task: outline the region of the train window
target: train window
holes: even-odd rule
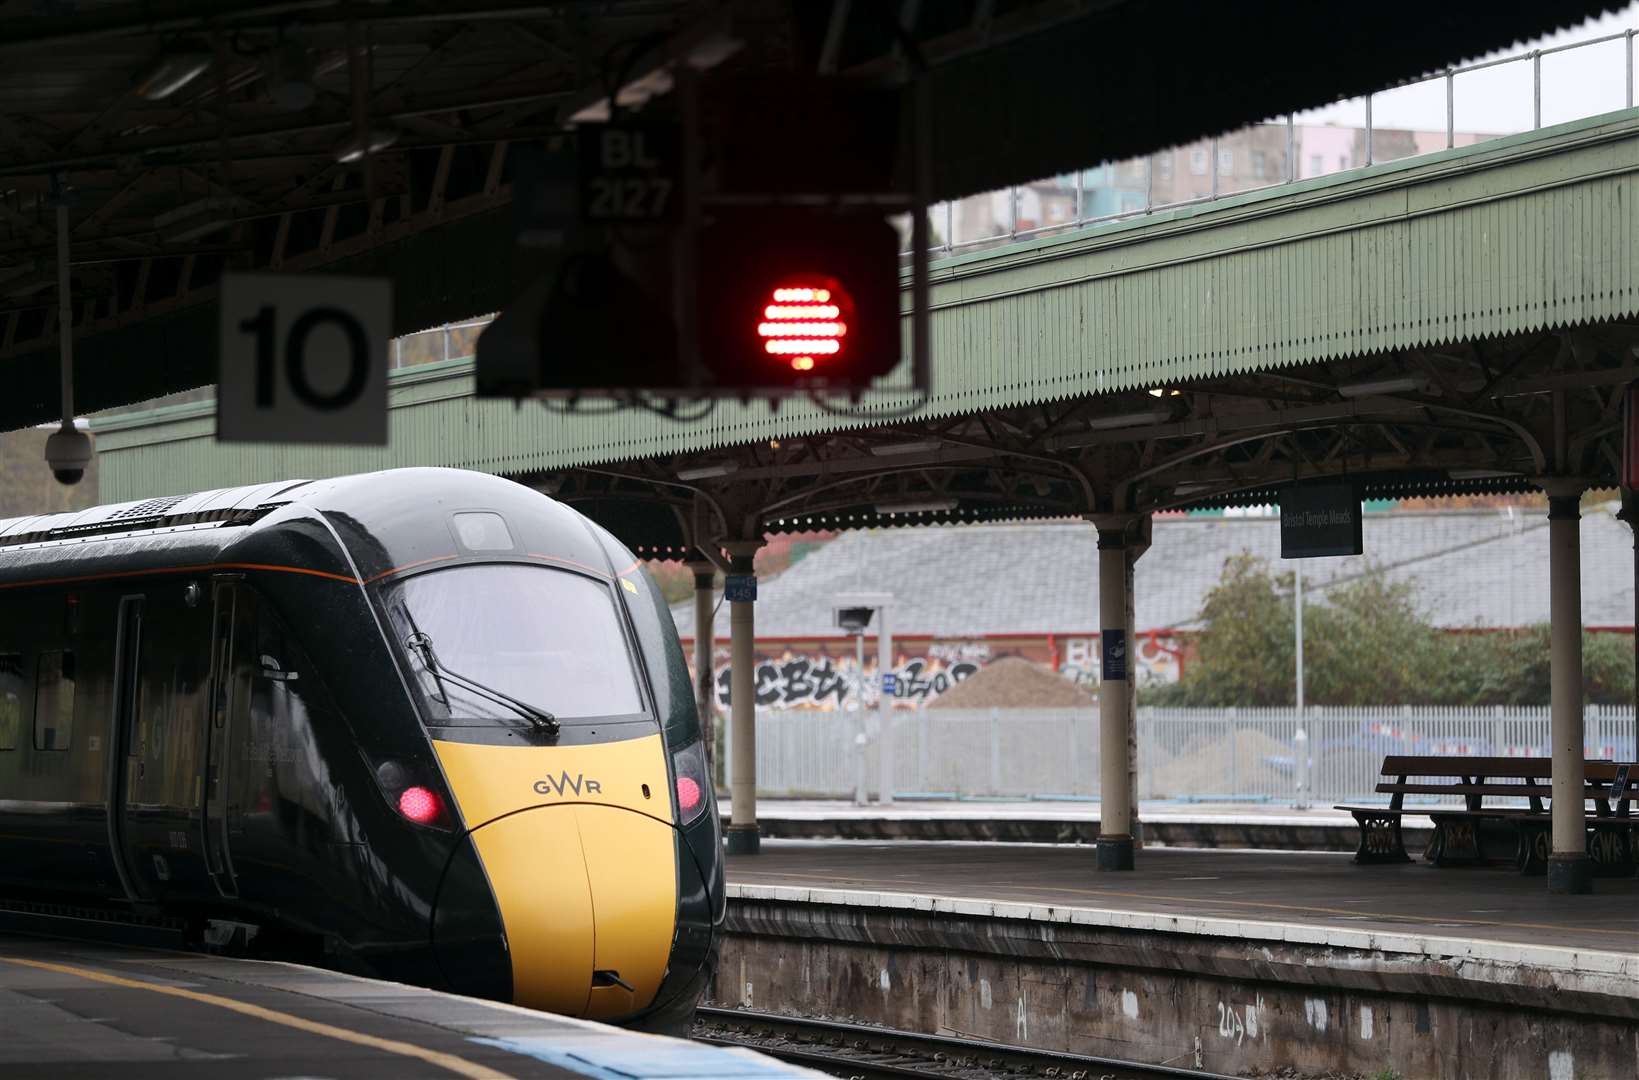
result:
[[[516,711],[455,682],[475,683],[553,713],[560,721],[641,714],[643,710],[629,646],[608,585],[575,573],[517,563],[462,566],[408,577],[391,588],[388,602],[405,640],[419,633],[431,647],[438,666],[463,678],[439,679],[415,648],[406,649],[420,673],[424,698],[443,724],[516,722]]]
[[[34,746],[36,750],[63,751],[70,749],[72,741],[75,688],[75,654],[67,649],[41,652],[37,660],[34,720]]]
[[[20,654],[6,653],[0,655],[0,751],[16,749],[18,734],[21,728],[23,681],[23,658]]]

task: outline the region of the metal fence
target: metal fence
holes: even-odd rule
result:
[[[1360,168],[1634,107],[1639,31],[1629,29],[1595,38],[1446,69],[1417,80],[1328,107],[1326,123],[1310,124],[1304,116],[1289,114],[1221,136],[1147,156],[930,206],[928,213],[933,252],[952,253],[1113,221]],[[909,226],[901,222],[903,246],[909,245]]]
[[[895,797],[1055,799],[1097,798],[1100,766],[1097,711],[1090,709],[925,710],[896,712],[892,723]],[[1306,709],[1302,724],[1309,756],[1308,798],[1318,805],[1341,801],[1383,801],[1373,793],[1382,759],[1389,754],[1540,757],[1550,756],[1548,708],[1452,708],[1358,707]],[[1295,709],[1140,709],[1138,715],[1138,787],[1140,799],[1290,803],[1299,801],[1298,715]],[[879,766],[874,713],[865,714],[863,731],[857,713],[847,711],[768,710],[757,713],[758,792],[767,797],[850,797],[861,780],[874,795],[878,786]],[[1636,758],[1633,709],[1590,706],[1585,715],[1587,757],[1630,761]]]

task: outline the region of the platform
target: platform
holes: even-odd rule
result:
[[[1286,926],[1320,927],[1332,935],[1380,935],[1458,937],[1520,945],[1639,953],[1639,878],[1598,880],[1592,897],[1551,897],[1541,877],[1523,877],[1508,867],[1438,868],[1422,863],[1357,867],[1349,856],[1332,853],[1148,849],[1139,853],[1139,869],[1132,873],[1099,874],[1090,850],[1069,846],[772,841],[755,857],[730,857],[728,875],[731,886],[783,886],[931,897],[1122,914],[1128,923],[1170,924],[1181,918],[1256,921],[1273,931]]]
[[[1634,1076],[1639,1069],[1639,879],[1598,879],[1594,896],[1550,896],[1541,877],[1523,877],[1509,867],[1358,866],[1344,853],[1145,849],[1132,873],[1099,873],[1086,846],[769,840],[760,855],[729,859],[729,932],[713,1003],[975,1036],[1054,1050],[1193,1064],[1229,1073],[1297,1067],[1300,1074],[1369,1073],[1388,1066],[1405,1076],[1514,1078]]]
[[[1079,799],[1006,800],[902,799],[888,806],[819,799],[759,799],[757,808],[759,828],[763,837],[788,839],[975,841],[1033,843],[1093,843],[1099,836],[1099,802]],[[1159,800],[1140,803],[1140,818],[1147,843],[1175,847],[1233,848],[1354,852],[1360,835],[1353,817],[1328,806],[1299,810],[1277,803]],[[1407,847],[1420,850],[1432,835],[1432,821],[1414,811],[1402,821]],[[726,794],[719,799],[727,827],[729,801]]]
[[[716,1048],[503,1005],[305,967],[127,947],[0,935],[0,1075],[71,1079],[114,1076],[154,1078],[324,1077],[328,1080],[461,1077],[473,1080],[580,1078],[670,1080],[675,1077],[790,1078],[816,1075],[746,1051]]]

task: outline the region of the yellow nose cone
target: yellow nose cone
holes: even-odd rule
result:
[[[671,828],[646,816],[611,807],[581,804],[526,811],[502,818],[476,831],[472,837],[495,894],[510,949],[515,1003],[554,1012],[605,1019],[622,1018],[652,1003],[667,966],[676,917],[675,850]]]
[[[465,820],[499,908],[511,958],[515,1003],[548,1011],[604,1019],[624,1018],[648,1006],[655,998],[668,963],[678,905],[675,831],[670,823],[669,789],[662,742],[656,737],[593,746],[509,748],[440,742],[435,745]],[[556,779],[566,775],[603,778],[595,790]]]

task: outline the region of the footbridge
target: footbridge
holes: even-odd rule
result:
[[[390,445],[380,449],[216,445],[210,401],[124,415],[97,424],[104,493],[120,500],[297,475],[321,476],[403,464],[460,466],[541,483],[569,498],[610,505],[632,495],[684,507],[703,494],[729,533],[779,528],[791,519],[832,526],[887,520],[877,506],[923,502],[917,521],[1144,510],[1228,498],[1261,498],[1272,481],[1348,470],[1385,493],[1519,483],[1565,471],[1609,484],[1616,460],[1614,397],[1639,360],[1639,109],[943,259],[933,270],[935,388],[923,407],[883,394],[842,412],[809,404],[726,403],[692,424],[640,411],[609,413],[474,399],[470,357],[404,368],[393,373]],[[633,539],[657,549],[687,543],[680,529],[641,528]]]

